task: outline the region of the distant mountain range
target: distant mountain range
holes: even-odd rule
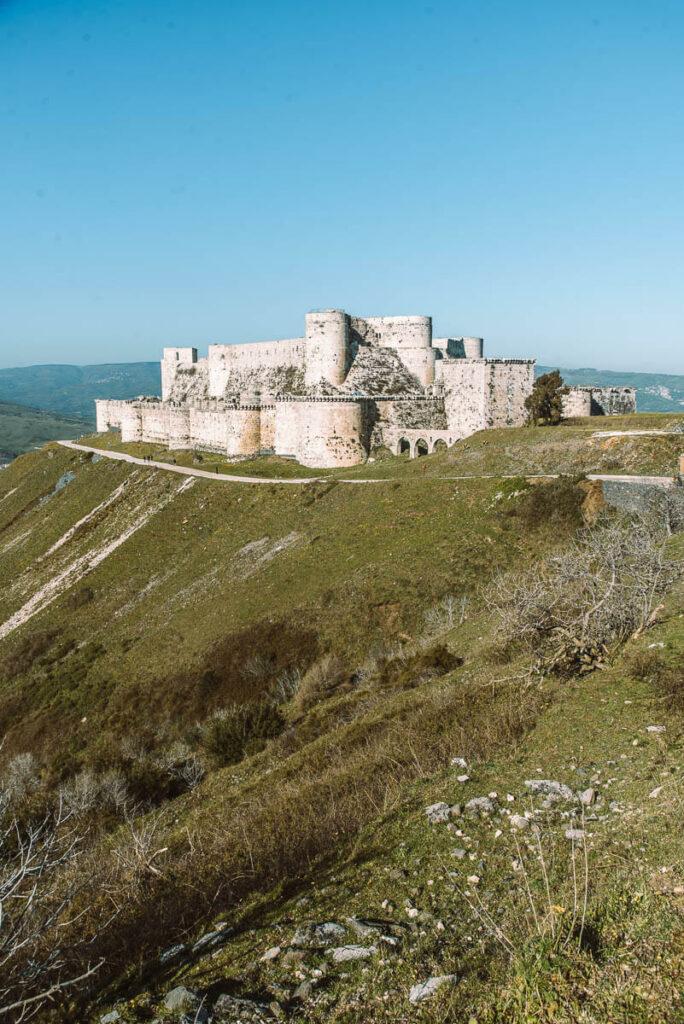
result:
[[[570,385],[631,386],[637,388],[637,411],[642,412],[684,412],[684,375],[673,375],[653,373],[642,373],[619,371],[608,371],[585,368],[576,369],[560,368],[561,375],[566,383]],[[536,366],[536,374],[540,375],[557,367]]]
[[[0,369],[0,401],[22,404],[37,409],[48,410],[63,416],[80,418],[92,425],[95,419],[94,400],[98,398],[131,398],[142,394],[160,395],[160,367],[158,362],[135,362],[78,366],[66,364],[39,365],[19,368]],[[676,375],[597,370],[589,368],[574,369],[560,368],[564,380],[571,385],[623,385],[636,387],[638,410],[646,412],[684,412],[684,375]],[[556,367],[537,366],[536,371],[538,375]],[[5,447],[0,435],[0,448]]]
[[[79,436],[92,428],[92,424],[80,418],[68,417],[44,410],[0,401],[0,465],[9,462],[18,455],[51,440],[74,438]]]
[[[49,410],[63,415],[85,419],[92,425],[95,421],[94,399],[99,398],[131,398],[142,394],[160,395],[160,362],[137,362],[132,363],[98,364],[80,366],[65,364],[53,364],[4,369],[0,369],[0,401],[17,403],[39,409]]]

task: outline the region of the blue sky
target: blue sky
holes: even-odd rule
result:
[[[361,314],[431,313],[436,334],[484,334],[489,354],[531,356],[556,365],[684,372],[684,5],[678,2],[551,0],[268,2],[236,0],[0,0],[0,365],[156,359],[163,345],[253,340],[302,334],[304,310],[335,305]]]

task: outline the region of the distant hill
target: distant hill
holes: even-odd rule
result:
[[[571,369],[560,368],[561,375],[568,385],[590,385],[613,386],[618,385],[631,386],[637,388],[637,408],[639,412],[684,412],[684,376],[652,373],[642,373],[619,371],[603,371],[590,368]],[[536,366],[536,374],[541,375],[556,367]]]
[[[0,401],[0,464],[8,462],[20,454],[51,440],[77,437],[90,430],[90,423],[81,418],[67,417],[40,409]]]
[[[95,418],[94,399],[99,398],[132,398],[142,394],[160,395],[160,362],[136,362],[132,363],[98,364],[80,366],[65,364],[38,365],[16,368],[0,369],[0,402],[10,402],[50,411],[69,417],[83,418],[93,425]]]

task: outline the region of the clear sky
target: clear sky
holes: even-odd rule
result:
[[[299,336],[305,310],[333,306],[364,314],[431,313],[436,334],[484,334],[489,355],[531,356],[555,365],[684,372],[684,4],[679,0],[336,0],[0,0],[0,365],[157,359],[162,346]]]

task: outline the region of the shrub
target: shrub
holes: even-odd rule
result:
[[[218,767],[238,763],[242,758],[263,748],[265,741],[278,735],[284,727],[284,720],[275,702],[271,700],[259,700],[218,710],[200,727],[200,741],[204,749]]]
[[[537,378],[534,383],[532,392],[525,400],[525,406],[531,424],[556,425],[562,420],[562,398],[569,392],[558,370],[554,370]]]
[[[345,668],[339,658],[331,654],[326,654],[315,662],[306,672],[301,679],[300,684],[293,698],[293,704],[296,712],[304,713],[322,700],[326,699],[346,678]]]
[[[666,665],[661,655],[655,650],[651,649],[635,651],[629,654],[626,660],[627,669],[633,677],[640,680],[657,679],[661,676]]]
[[[546,562],[532,568],[525,574],[506,574],[497,578],[485,594],[485,600],[498,618],[499,642],[523,645],[543,659],[545,669],[570,672],[583,671],[600,661],[606,646],[648,627],[659,599],[682,573],[682,565],[669,559],[666,552],[667,533],[661,520],[653,516],[632,516],[605,522],[592,529],[585,529],[572,545]]]
[[[40,786],[40,779],[38,765],[32,753],[21,753],[11,759],[3,776],[2,781],[3,802],[15,805],[27,799]]]

